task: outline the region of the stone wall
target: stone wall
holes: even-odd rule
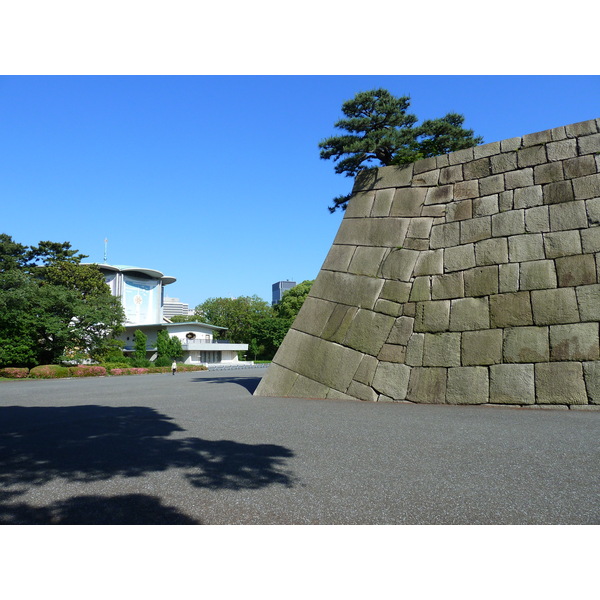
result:
[[[600,118],[422,160],[404,168],[388,167],[362,172],[356,179],[353,195],[331,249],[305,303],[255,394],[260,395],[463,404],[485,404],[600,408]]]

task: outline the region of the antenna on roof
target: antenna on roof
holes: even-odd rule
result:
[[[107,262],[107,246],[108,240],[106,237],[104,240],[104,264],[108,263]]]

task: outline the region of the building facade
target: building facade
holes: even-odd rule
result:
[[[216,339],[215,332],[226,331],[223,328],[199,322],[183,323],[172,323],[165,312],[165,287],[176,281],[175,277],[167,276],[157,270],[131,266],[100,264],[98,266],[104,275],[113,295],[120,298],[125,314],[125,332],[116,338],[124,342],[124,353],[133,352],[135,330],[141,330],[147,337],[147,358],[154,361],[157,357],[156,348],[158,330],[167,330],[171,337],[178,337],[182,343],[184,363],[198,365],[233,364],[238,362],[238,353],[247,352],[248,344],[234,344]],[[186,305],[179,303],[181,309]]]
[[[287,280],[277,282],[272,285],[272,306],[280,302],[285,291],[289,290],[296,286],[296,282]]]

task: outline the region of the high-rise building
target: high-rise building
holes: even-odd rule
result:
[[[272,285],[272,306],[280,302],[284,292],[296,286],[296,282],[287,280],[277,282]]]
[[[195,313],[189,309],[189,304],[180,302],[179,298],[164,297],[163,306],[163,315],[165,318],[169,318],[180,315],[188,316]]]

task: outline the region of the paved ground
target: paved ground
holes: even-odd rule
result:
[[[0,383],[0,524],[596,524],[600,523],[600,412],[417,405],[252,397],[264,369],[140,376]]]

